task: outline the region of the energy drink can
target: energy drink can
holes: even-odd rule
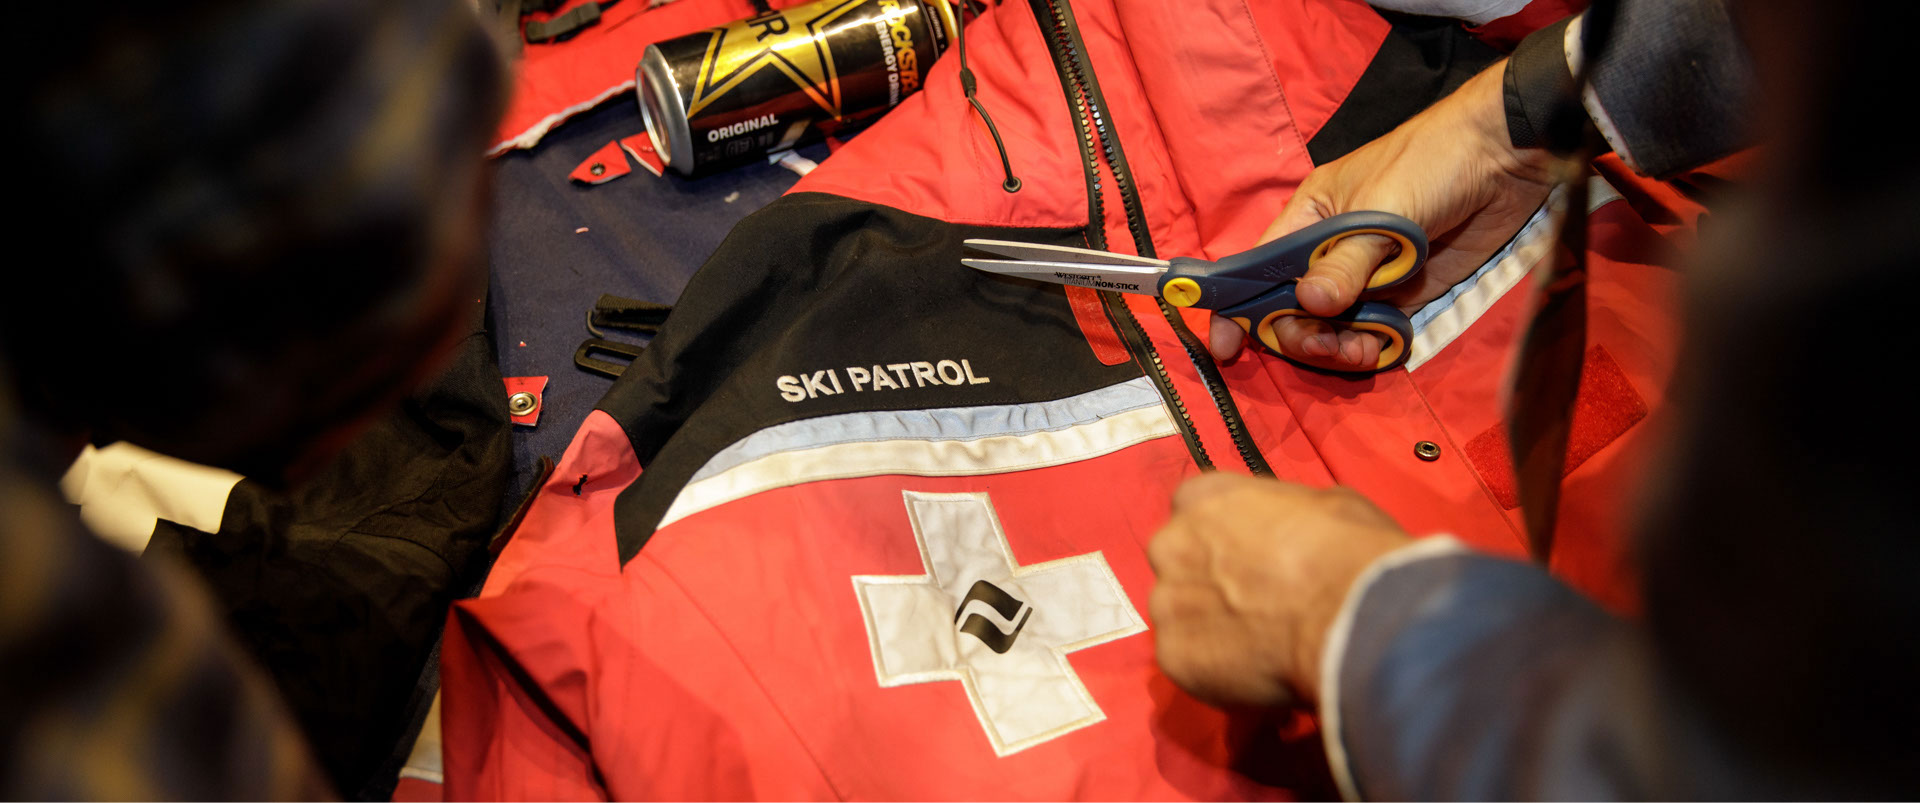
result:
[[[864,124],[919,89],[933,60],[944,51],[957,23],[949,0],[818,0],[648,46],[636,72],[637,92],[646,128],[656,151],[668,167],[688,177],[762,158],[771,152],[818,140],[843,128]]]

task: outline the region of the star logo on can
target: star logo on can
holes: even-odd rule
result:
[[[819,14],[802,22],[781,11],[774,11],[713,30],[692,94],[687,114],[694,115],[764,69],[776,69],[793,81],[806,95],[838,120],[842,115],[842,100],[838,72],[826,37],[834,21],[860,7],[866,0],[846,0],[826,6]],[[728,52],[728,38],[751,37],[758,47],[737,48]],[[810,4],[795,11],[818,9],[818,4]]]

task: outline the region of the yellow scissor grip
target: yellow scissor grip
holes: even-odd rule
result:
[[[1203,294],[1202,290],[1195,280],[1183,277],[1170,280],[1161,288],[1161,295],[1169,303],[1177,307],[1190,307],[1199,302]]]
[[[1375,370],[1383,370],[1398,360],[1407,347],[1399,331],[1385,325],[1362,321],[1349,324],[1352,329],[1372,332],[1384,338]]]
[[[1411,242],[1399,233],[1383,229],[1355,229],[1325,240],[1309,256],[1309,268],[1327,254],[1335,244],[1348,237],[1366,234],[1385,236],[1395,241],[1399,247],[1398,256],[1375,271],[1368,285],[1368,290],[1389,284],[1402,278],[1414,267],[1417,251]]]
[[[1364,321],[1336,325],[1356,330],[1372,332],[1384,338],[1375,370],[1382,370],[1394,364],[1406,349],[1406,343],[1398,331],[1389,326]],[[1256,329],[1250,328],[1248,319],[1234,318],[1234,321],[1254,334],[1275,353],[1283,353],[1272,326],[1282,317],[1309,315],[1304,310],[1292,308],[1275,311],[1264,318]]]
[[[1303,309],[1291,308],[1276,311],[1267,315],[1253,332],[1259,339],[1263,343],[1276,354],[1284,354],[1273,330],[1273,326],[1279,318],[1300,315],[1307,315]],[[1246,323],[1244,319],[1234,319],[1245,327]]]

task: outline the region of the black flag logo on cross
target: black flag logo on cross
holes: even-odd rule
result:
[[[996,653],[1004,654],[1012,647],[1019,634],[1033,614],[1033,608],[1000,588],[984,580],[975,582],[956,611],[955,619],[959,632],[974,636]],[[1013,625],[1011,630],[994,622],[988,616],[978,612],[966,617],[965,622],[960,621],[970,605],[986,607],[1003,621]]]

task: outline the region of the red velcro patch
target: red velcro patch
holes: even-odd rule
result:
[[[1106,315],[1097,291],[1089,288],[1068,285],[1065,289],[1075,318],[1095,356],[1103,365],[1115,365],[1129,361],[1131,357]]]
[[[1648,406],[1604,347],[1594,347],[1586,353],[1579,392],[1576,400],[1562,476],[1569,474],[1647,415]],[[1518,489],[1505,425],[1504,421],[1475,436],[1465,447],[1466,455],[1502,507],[1511,510],[1519,506]]]

